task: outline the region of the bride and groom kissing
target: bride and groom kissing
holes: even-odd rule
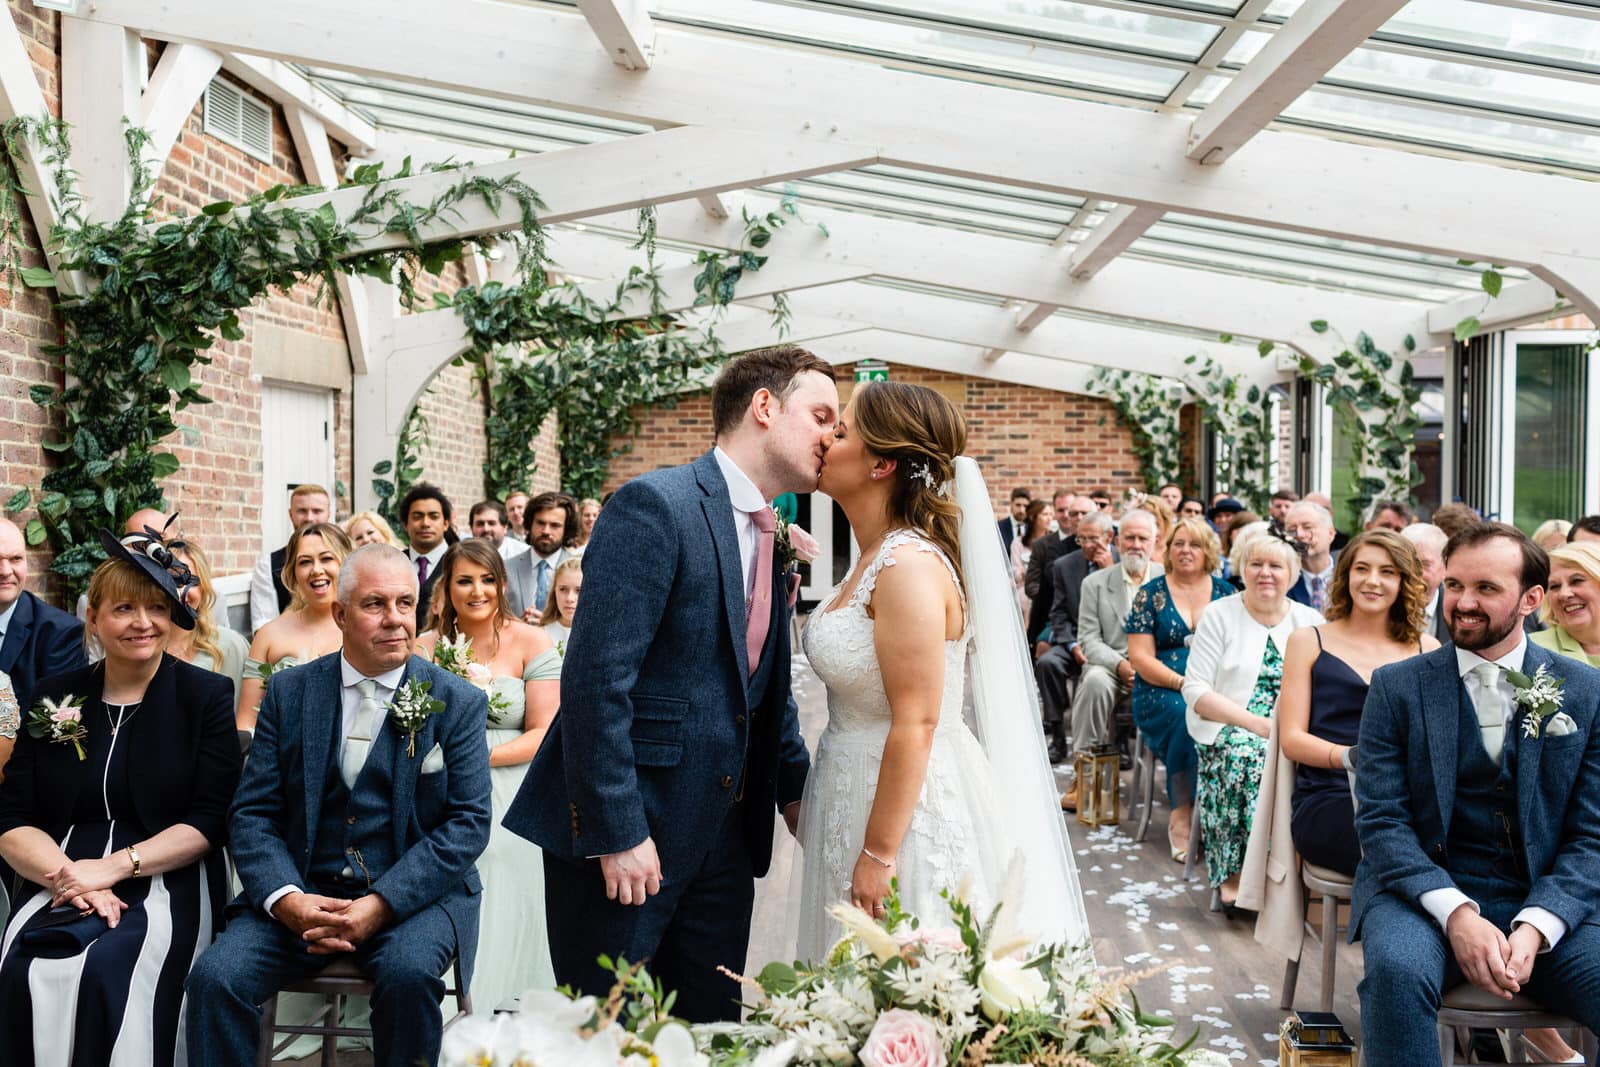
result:
[[[958,409],[933,390],[899,382],[859,387],[842,415],[832,366],[801,348],[782,346],[745,354],[727,364],[711,390],[714,448],[687,466],[651,472],[624,485],[610,499],[586,549],[584,594],[563,665],[561,709],[504,823],[544,850],[546,916],[556,978],[582,992],[604,996],[616,979],[596,962],[601,955],[644,962],[677,998],[674,1013],[693,1022],[737,1018],[756,883],[770,865],[777,812],[801,842],[804,875],[799,895],[801,955],[819,959],[838,932],[826,909],[843,900],[879,914],[893,878],[907,907],[936,920],[939,892],[965,881],[975,902],[993,902],[1013,847],[1046,866],[1022,909],[1058,941],[1082,935],[1082,907],[1034,712],[1020,623],[991,606],[987,586],[1015,613],[986,490],[963,451],[967,430]],[[801,736],[791,690],[788,582],[779,558],[773,497],[817,489],[841,506],[861,547],[859,565],[818,607],[804,638],[808,660],[828,687],[829,721],[813,761]],[[981,747],[962,715],[968,669],[975,681],[973,706]],[[983,654],[968,663],[969,634],[984,626]]]

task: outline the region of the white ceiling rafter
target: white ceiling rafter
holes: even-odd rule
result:
[[[1157,205],[1177,211],[1474,259],[1530,266],[1547,256],[1580,255],[1595,244],[1594,226],[1573,226],[1571,220],[1591,217],[1592,183],[1276,130],[1258,133],[1226,168],[1200,174],[1185,157],[1189,118],[911,74],[661,26],[657,32],[657,62],[647,84],[595,56],[592,35],[580,15],[463,0],[450,10],[450,33],[432,33],[433,71],[468,90],[663,125],[706,121],[749,129],[792,129],[807,121],[878,148],[882,161],[949,174],[987,176],[1013,185]],[[333,9],[310,0],[283,0],[274,16],[242,31],[236,17],[203,0],[168,0],[157,7],[132,0],[99,0],[91,17],[132,24],[152,36],[203,41],[325,65],[416,78],[413,57],[401,44],[438,27],[439,8],[422,0],[352,0]],[[1540,203],[1540,214],[1513,218],[1494,207],[1509,202]],[[1581,305],[1600,313],[1600,295],[1574,293]],[[1016,137],[1017,129],[1050,130],[1050,137]],[[739,94],[725,91],[730,78],[741,84]]]
[[[1505,329],[1547,319],[1558,313],[1563,302],[1554,287],[1542,280],[1535,279],[1505,286],[1499,296],[1491,299],[1486,293],[1467,295],[1429,309],[1427,320],[1429,332],[1438,335],[1451,335],[1460,321],[1471,317],[1479,320],[1480,329]]]
[[[1291,104],[1400,10],[1409,0],[1307,0],[1194,120],[1186,156],[1206,166],[1224,162],[1249,140],[1259,134]]]
[[[645,0],[576,0],[576,6],[587,21],[610,59],[625,70],[636,71],[648,69],[651,64],[655,28],[646,8]]]
[[[7,122],[20,117],[46,119],[50,117],[36,73],[19,29],[8,11],[6,19],[0,21],[0,122]],[[36,233],[47,236],[59,221],[58,206],[46,192],[54,186],[53,177],[44,167],[45,152],[35,135],[29,133],[22,140],[23,152],[17,163],[17,175],[25,191],[25,198]],[[59,292],[65,296],[84,291],[82,276],[57,273]],[[55,272],[58,260],[46,240],[43,251],[50,269]]]
[[[140,124],[150,137],[143,154],[144,162],[158,172],[181,135],[183,128],[208,85],[221,67],[222,57],[217,52],[200,46],[180,43],[170,45],[163,51],[140,101]]]
[[[1195,69],[1185,74],[1167,97],[1166,104],[1169,108],[1178,109],[1183,108],[1207,76],[1217,71],[1227,55],[1270,5],[1271,0],[1246,0],[1233,18],[1228,20],[1195,63]]]
[[[90,221],[109,223],[119,218],[127,207],[132,188],[132,170],[125,130],[128,124],[138,122],[146,64],[145,50],[137,34],[118,26],[63,16],[60,27],[61,41],[60,77],[62,118],[71,128],[71,162],[84,202],[84,213]]]
[[[1160,219],[1164,213],[1160,207],[1136,204],[1120,204],[1075,248],[1067,273],[1076,281],[1088,280],[1111,262]]]

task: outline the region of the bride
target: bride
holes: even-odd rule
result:
[[[803,853],[799,957],[820,962],[841,933],[826,909],[846,900],[877,916],[895,879],[903,907],[936,926],[949,921],[940,891],[964,886],[980,918],[996,903],[1008,864],[1018,852],[1034,867],[1024,888],[1008,886],[1016,924],[1039,940],[1075,942],[1086,937],[1082,900],[1045,750],[1022,629],[986,488],[971,459],[957,458],[966,445],[966,426],[958,409],[933,389],[900,383],[870,383],[856,389],[826,455],[818,488],[843,508],[861,549],[851,574],[823,600],[805,628],[803,646],[811,666],[827,687],[828,723],[818,743],[802,802],[799,838]],[[972,723],[963,716],[968,676],[972,681]]]

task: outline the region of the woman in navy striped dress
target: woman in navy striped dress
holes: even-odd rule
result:
[[[21,730],[0,791],[0,854],[27,882],[0,941],[0,1062],[8,1067],[91,1064],[183,1064],[183,984],[192,963],[221,927],[226,878],[222,856],[227,810],[241,769],[229,680],[164,654],[172,626],[192,627],[194,620],[181,595],[188,575],[155,538],[130,537],[118,542],[103,535],[112,558],[95,572],[90,585],[88,627],[108,653],[95,666],[44,680],[36,689],[36,700],[78,704],[82,734],[70,739]]]

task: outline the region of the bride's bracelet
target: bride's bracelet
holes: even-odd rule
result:
[[[862,847],[861,853],[876,864],[885,869],[893,868],[894,864],[893,860],[886,860],[880,857],[865,847]]]

